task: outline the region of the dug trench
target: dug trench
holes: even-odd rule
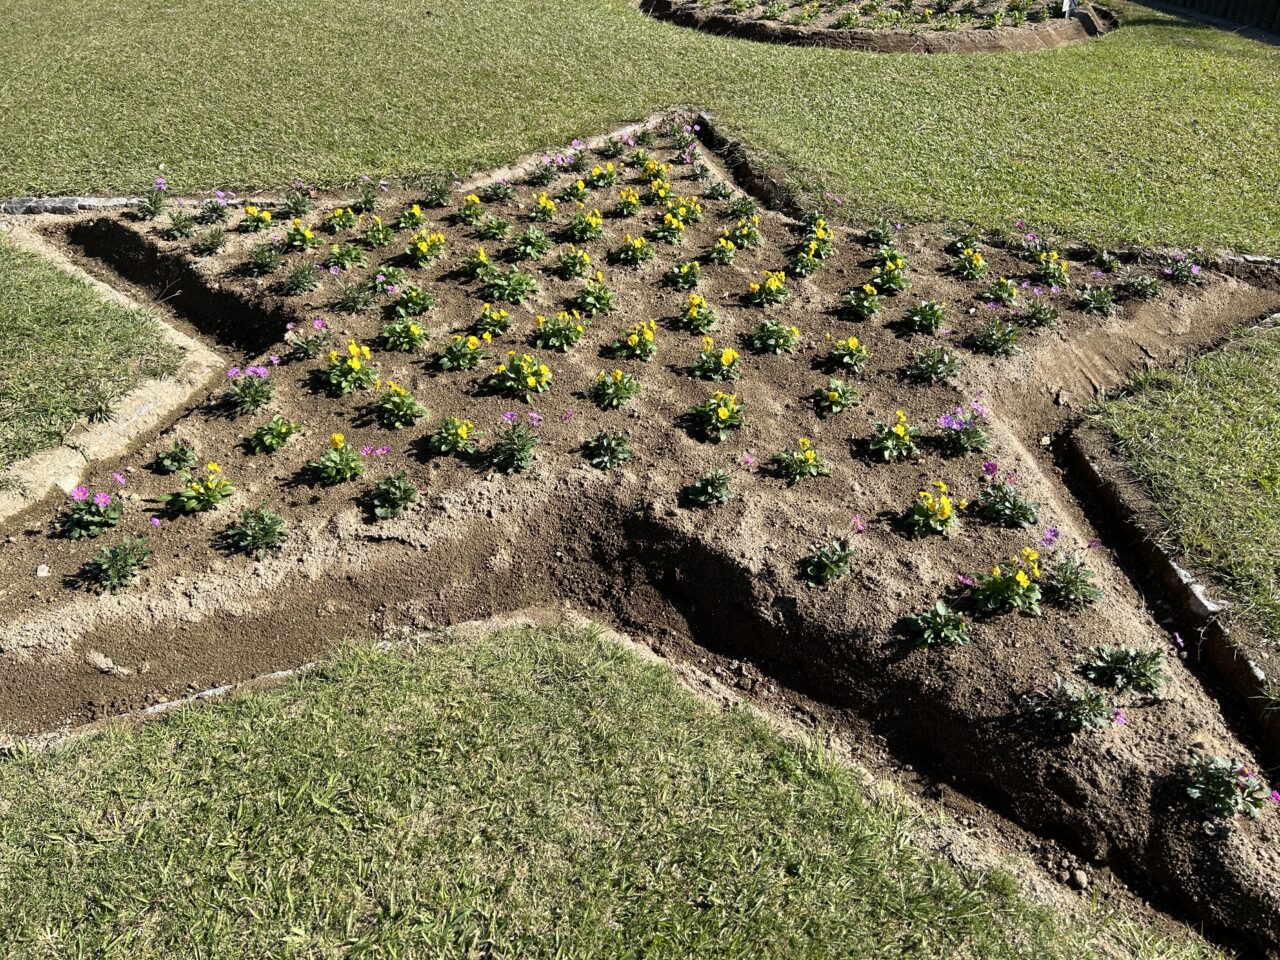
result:
[[[568,387],[537,405],[545,416],[538,459],[527,473],[506,477],[475,461],[428,457],[393,434],[390,461],[408,470],[425,495],[404,518],[373,522],[356,490],[309,483],[307,464],[332,430],[374,437],[358,398],[321,400],[310,364],[287,362],[276,370],[276,409],[306,424],[307,434],[270,457],[253,457],[238,446],[244,431],[213,395],[99,470],[121,472],[133,517],[174,486],[145,465],[176,437],[219,460],[238,485],[236,508],[266,500],[286,515],[293,532],[281,554],[258,561],[212,549],[234,510],[172,518],[151,534],[154,564],[129,591],[101,596],[70,587],[91,546],[56,536],[60,500],[46,498],[9,525],[0,556],[0,725],[18,734],[73,724],[314,660],[347,637],[456,623],[525,609],[561,606],[589,612],[651,642],[676,660],[747,663],[744,691],[769,707],[800,697],[883,736],[894,751],[1041,835],[1058,840],[1180,916],[1204,922],[1221,941],[1264,951],[1280,949],[1280,827],[1274,814],[1255,821],[1207,822],[1186,800],[1184,770],[1194,754],[1211,753],[1257,762],[1251,734],[1176,649],[1150,609],[1141,578],[1100,549],[1085,551],[1107,600],[1076,614],[1046,606],[1044,616],[976,618],[968,645],[924,650],[904,636],[902,619],[953,593],[956,573],[983,570],[1037,537],[965,520],[960,536],[914,541],[903,536],[897,518],[916,492],[944,472],[958,491],[975,488],[974,467],[936,455],[889,465],[866,460],[865,427],[815,419],[804,398],[820,378],[800,357],[756,356],[741,388],[755,414],[746,445],[757,457],[786,447],[804,430],[833,463],[833,473],[795,488],[743,464],[740,446],[701,443],[672,424],[707,392],[664,355],[647,369],[643,402],[623,410],[596,412]],[[898,375],[913,348],[877,321],[852,326],[874,347],[858,418],[889,420],[899,405],[932,418],[983,390],[992,409],[991,456],[1016,473],[1067,544],[1087,545],[1099,532],[1062,482],[1043,439],[1055,433],[1094,392],[1116,386],[1147,365],[1168,363],[1213,343],[1280,304],[1277,287],[1223,274],[1102,323],[1072,314],[1056,336],[1036,339],[1018,358],[971,358],[959,385],[908,385]],[[85,217],[56,230],[69,252],[104,254],[94,272],[121,271],[188,315],[180,321],[251,353],[277,343],[284,324],[329,306],[286,307],[234,274],[235,250],[204,266],[124,217]],[[1072,674],[1091,649],[1105,643],[1168,650],[1170,679],[1160,698],[1120,697],[1128,722],[1057,741],[1021,721],[1019,705],[1026,692]],[[380,362],[438,414],[467,415],[490,430],[511,402],[380,353]],[[852,329],[830,305],[866,271],[857,255],[842,255],[803,286],[791,304],[813,336]],[[732,269],[710,271],[702,289],[717,304],[733,304],[747,277],[774,266],[795,225],[766,213],[764,249],[745,251]],[[932,227],[901,234],[923,294],[958,303],[971,295],[949,277]],[[613,271],[625,323],[673,311],[656,266],[632,275]],[[843,535],[854,542],[853,572],[824,588],[807,587],[797,571],[812,544]],[[626,428],[638,456],[608,473],[587,466],[578,448],[593,427]],[[680,495],[684,484],[712,465],[734,470],[735,498],[710,510],[691,509]],[[554,360],[559,381],[588,383],[603,361],[595,329],[586,344]],[[465,330],[475,307],[441,299],[431,325]],[[745,331],[754,314],[732,307],[718,339]],[[995,269],[1014,276],[1018,259],[993,247]],[[548,304],[571,288],[540,274]],[[369,340],[366,321],[353,317],[344,333]],[[859,247],[851,232],[840,237],[844,251]],[[34,579],[41,564],[56,575]]]

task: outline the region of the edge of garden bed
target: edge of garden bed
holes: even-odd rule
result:
[[[183,352],[180,368],[170,377],[145,379],[113,404],[111,420],[97,424],[83,417],[72,426],[62,444],[32,454],[3,472],[15,489],[0,490],[0,522],[17,514],[56,489],[68,492],[81,482],[87,467],[95,461],[122,454],[140,435],[163,424],[197,394],[223,365],[223,359],[206,345],[173,327],[160,315],[81,269],[52,245],[21,225],[0,225],[0,235],[15,246],[39,256],[49,264],[88,283],[101,298],[132,309],[145,309],[155,320],[160,336]]]
[[[752,19],[700,10],[689,0],[633,0],[641,12],[656,19],[709,33],[768,43],[889,54],[985,53],[1024,52],[1046,50],[1081,41],[1110,32],[1121,25],[1121,19],[1109,9],[1090,3],[1083,4],[1069,17],[996,29],[920,32],[900,29],[842,28],[816,27]]]
[[[1124,550],[1145,566],[1140,578],[1161,591],[1150,599],[1167,610],[1197,641],[1198,655],[1212,667],[1217,677],[1239,698],[1240,703],[1275,748],[1280,747],[1280,712],[1264,710],[1265,690],[1271,680],[1259,660],[1273,659],[1260,639],[1245,627],[1227,624],[1224,614],[1230,605],[1213,597],[1218,586],[1184,557],[1162,542],[1167,526],[1142,490],[1141,481],[1117,454],[1104,429],[1081,423],[1067,434],[1061,450],[1069,478],[1074,479],[1076,488],[1090,495],[1080,500],[1125,538]]]

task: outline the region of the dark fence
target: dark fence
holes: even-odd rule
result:
[[[1171,5],[1188,10],[1280,34],[1280,0],[1169,0]]]

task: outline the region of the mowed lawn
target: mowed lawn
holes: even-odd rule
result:
[[[1184,371],[1155,373],[1139,380],[1130,392],[1102,407],[1097,420],[1112,432],[1125,459],[1145,481],[1156,506],[1168,524],[1172,542],[1199,564],[1215,572],[1228,589],[1234,614],[1250,621],[1273,641],[1280,641],[1280,329],[1273,324],[1248,332],[1235,341],[1194,361]]]
[[[250,958],[254,957],[591,958],[1045,957],[1203,957],[1202,949],[1083,904],[1075,920],[1027,905],[1004,875],[965,875],[917,842],[929,824],[894,801],[872,805],[856,775],[822,752],[782,739],[749,714],[715,708],[679,688],[668,671],[589,631],[513,629],[477,640],[423,643],[418,649],[386,653],[354,646],[305,679],[273,692],[241,695],[50,752],[0,761],[0,919],[6,958]]]
[[[1280,48],[1177,19],[1125,0],[1111,0],[1129,25],[1098,41],[1033,54],[893,56],[767,45],[707,35],[646,18],[627,0],[548,0],[519,4],[408,0],[9,0],[0,11],[0,193],[137,191],[163,169],[177,191],[223,186],[277,186],[295,179],[341,183],[366,172],[393,175],[481,167],[681,103],[712,109],[730,130],[787,165],[816,193],[829,188],[844,201],[826,204],[856,217],[886,211],[906,219],[936,218],[1002,226],[1019,217],[1075,234],[1152,243],[1193,243],[1280,252]]]
[[[0,238],[0,343],[4,344],[5,361],[0,367],[0,470],[40,449],[60,443],[76,420],[86,416],[108,417],[113,403],[144,379],[172,374],[181,363],[180,351],[161,336],[157,321],[148,313],[104,301],[89,284],[47,263],[39,256],[19,249]]]

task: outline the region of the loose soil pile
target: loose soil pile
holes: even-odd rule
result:
[[[808,279],[788,275],[789,300],[766,309],[746,303],[748,284],[787,265],[804,227],[777,213],[760,211],[761,242],[725,265],[704,264],[698,290],[720,317],[710,336],[742,352],[745,375],[730,386],[747,408],[746,424],[716,445],[688,430],[684,415],[719,386],[689,375],[701,338],[676,323],[689,297],[663,280],[674,263],[701,256],[738,218],[728,212],[738,194],[716,156],[663,137],[650,151],[676,195],[700,197],[706,217],[638,268],[611,264],[609,253],[655,224],[655,206],[631,218],[614,215],[622,188],[644,189],[654,174],[619,160],[620,183],[589,190],[585,206],[603,211],[603,237],[581,243],[618,297],[617,311],[593,320],[568,354],[528,346],[536,315],[558,312],[583,286],[553,269],[574,204],[563,200],[547,231],[556,248],[532,264],[506,260],[511,241],[486,240],[456,219],[464,188],[442,209],[425,209],[429,230],[446,233],[447,254],[423,269],[400,259],[411,230],[307,295],[283,296],[277,281],[303,258],[319,262],[329,249],[291,254],[270,278],[245,277],[245,256],[271,233],[230,233],[221,253],[201,257],[158,225],[119,215],[78,218],[53,239],[164,296],[194,327],[269,369],[276,397],[259,415],[232,417],[219,390],[123,458],[97,465],[95,489],[114,489],[113,470],[124,476],[125,521],[98,541],[69,541],[56,532],[63,499],[41,501],[10,527],[0,551],[0,723],[19,733],[80,721],[307,661],[348,635],[455,622],[538,606],[584,607],[649,638],[667,655],[745,660],[742,688],[769,697],[764,677],[866,720],[893,745],[958,778],[965,789],[1234,937],[1280,945],[1280,823],[1271,811],[1257,821],[1210,822],[1186,797],[1185,765],[1202,752],[1255,762],[1247,745],[1107,549],[1057,475],[1048,442],[1080,403],[1152,364],[1167,363],[1280,306],[1280,287],[1205,268],[1192,286],[1165,284],[1154,301],[1127,300],[1116,317],[1086,315],[1070,295],[1045,293],[1061,311],[1055,329],[1022,330],[1020,355],[990,356],[970,344],[992,317],[1017,313],[987,304],[994,278],[1028,279],[1033,264],[1002,244],[978,245],[991,267],[984,280],[959,280],[940,230],[925,225],[895,232],[912,286],[868,321],[851,320],[843,294],[871,280],[874,246],[859,232],[837,230],[835,253]],[[370,393],[331,397],[320,375],[326,359],[287,360],[286,326],[324,319],[339,351],[352,339],[375,347],[392,298],[355,315],[335,312],[340,285],[372,277],[384,261],[400,266],[437,301],[421,319],[433,338],[421,353],[372,352],[381,377],[406,386],[431,413],[407,430],[384,430],[369,413]],[[972,617],[968,646],[921,649],[903,632],[903,620],[944,596],[966,608],[956,576],[977,574],[1036,544],[1051,525],[1062,549],[1082,549],[1106,598],[1078,614],[1046,606],[1043,616]],[[1020,717],[1024,695],[1074,674],[1096,645],[1167,650],[1172,677],[1159,698],[1115,693],[1126,722],[1070,738],[1052,739]],[[441,371],[435,354],[477,321],[484,299],[459,267],[478,244],[503,271],[515,265],[537,277],[538,293],[508,309],[512,323],[490,352],[529,351],[552,368],[554,384],[529,405],[493,394],[484,384],[493,362],[473,371]],[[977,495],[988,458],[1041,508],[1036,527],[1010,530],[965,514],[953,535],[909,540],[899,520],[919,491],[943,479],[957,500]],[[484,459],[429,456],[424,440],[443,416],[473,420],[486,448],[508,412],[541,417],[536,463],[525,474],[498,475]],[[239,491],[221,510],[175,518],[157,505],[180,481],[150,469],[156,455],[179,438],[219,465]],[[147,535],[155,564],[120,595],[97,595],[77,585],[76,574],[101,545],[126,533]],[[962,361],[953,383],[920,384],[903,375],[915,352],[933,341],[903,329],[903,313],[924,298],[947,303],[946,343]],[[254,562],[217,546],[238,510],[262,502],[283,515],[293,531],[281,555]],[[827,353],[853,334],[871,351],[864,371],[844,377],[862,399],[842,414],[819,416],[810,397],[828,383]],[[978,396],[991,411],[989,450],[966,456],[944,456],[937,419]],[[402,518],[375,522],[364,498],[371,483],[401,469],[425,492],[419,505]],[[369,453],[362,481],[324,488],[310,467],[336,432]],[[820,589],[807,586],[798,569],[813,545],[843,535],[853,543],[852,574]],[[867,446],[875,421],[892,423],[899,409],[923,433],[918,457],[881,463]],[[563,172],[546,188],[517,184],[511,197],[481,204],[523,232],[539,191],[557,197],[583,173]],[[765,465],[809,437],[832,472],[790,488]],[[601,370],[634,373],[644,392],[619,410],[602,411],[583,395]],[[615,470],[587,465],[581,444],[601,428],[627,432],[635,456]],[[792,355],[753,353],[746,336],[765,316],[798,326],[801,341]],[[648,362],[614,359],[607,348],[632,324],[655,319],[658,355]],[[304,429],[273,455],[250,455],[242,439],[277,412]],[[734,499],[711,509],[693,509],[683,490],[713,468],[730,471]],[[424,194],[399,189],[375,194],[386,224]],[[319,197],[309,223],[347,197]],[[1155,262],[1137,256],[1127,270],[1157,274]],[[356,245],[363,227],[323,238]],[[1074,283],[1096,268],[1071,262]]]

